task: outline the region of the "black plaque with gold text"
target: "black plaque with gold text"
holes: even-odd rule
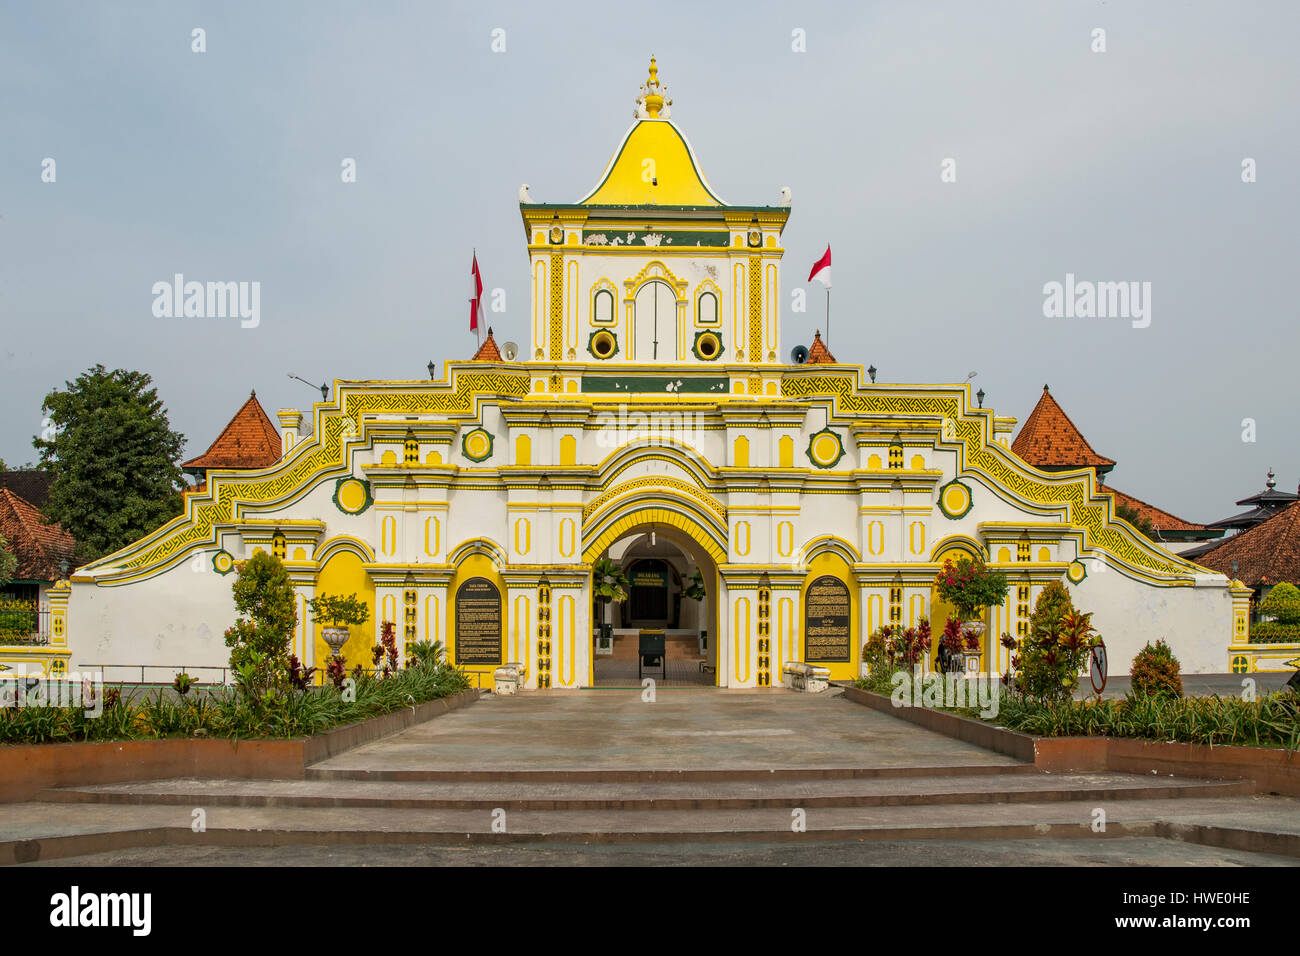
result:
[[[805,662],[847,662],[851,660],[851,602],[848,587],[836,577],[824,575],[812,581],[805,595]]]
[[[471,578],[456,590],[455,626],[456,662],[462,664],[498,666],[502,664],[502,608],[500,591],[493,583],[483,578]]]

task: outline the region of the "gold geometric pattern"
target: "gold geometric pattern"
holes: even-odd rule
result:
[[[563,304],[563,254],[558,252],[551,255],[550,273],[549,354],[550,361],[561,361],[563,357],[564,327]]]
[[[757,256],[749,256],[749,293],[748,297],[749,309],[749,335],[748,352],[751,362],[757,363],[762,361],[762,298],[761,275],[761,258]]]
[[[1184,575],[1197,573],[1196,566],[1177,558],[1169,560],[1152,549],[1140,546],[1127,538],[1111,520],[1112,499],[1108,495],[1094,503],[1089,500],[1085,476],[1052,484],[1034,477],[991,448],[991,437],[985,434],[985,418],[962,417],[956,397],[892,395],[856,392],[851,378],[844,376],[798,376],[782,380],[782,394],[797,399],[833,394],[839,414],[862,415],[943,415],[955,422],[954,433],[949,438],[964,445],[964,468],[978,470],[1002,487],[1032,503],[1045,506],[1067,507],[1068,523],[1082,530],[1088,546],[1106,551],[1136,567],[1163,574]]]
[[[310,440],[319,443],[271,469],[265,477],[250,477],[213,470],[208,474],[208,494],[187,496],[187,512],[139,543],[88,565],[86,571],[117,565],[121,557],[139,548],[129,561],[122,562],[124,569],[145,571],[190,548],[214,542],[213,525],[239,519],[238,506],[276,501],[310,485],[319,475],[330,470],[347,467],[346,444],[362,437],[360,424],[364,416],[395,416],[424,413],[473,414],[479,397],[489,395],[523,397],[530,393],[530,383],[527,373],[465,371],[453,375],[454,389],[424,389],[399,391],[340,388],[341,409],[326,409],[318,437]]]
[[[672,488],[698,500],[720,517],[724,525],[727,520],[726,508],[722,503],[696,486],[682,480],[667,476],[638,479],[621,484],[605,492],[584,507],[583,512],[584,521],[613,499],[642,488],[661,490],[665,488]]]

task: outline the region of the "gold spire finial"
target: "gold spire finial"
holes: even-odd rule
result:
[[[652,54],[649,69],[649,76],[645,88],[644,103],[647,115],[651,118],[657,118],[663,106],[664,98],[661,93],[658,77],[658,70],[655,58]]]

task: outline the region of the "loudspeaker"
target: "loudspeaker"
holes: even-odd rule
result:
[[[515,342],[509,341],[503,345],[503,356],[508,361],[513,361],[518,354],[519,348]]]
[[[797,345],[792,350],[790,354],[792,364],[800,365],[806,363],[809,355],[809,349],[803,345]]]

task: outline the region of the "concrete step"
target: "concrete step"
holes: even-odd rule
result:
[[[804,767],[681,769],[548,768],[531,770],[445,769],[421,769],[417,768],[383,769],[365,766],[348,766],[338,757],[306,769],[306,779],[320,781],[510,783],[587,783],[665,784],[669,783],[810,781],[886,779],[1027,774],[1040,774],[1035,765],[1008,760],[1002,763],[937,766]]]
[[[204,828],[195,831],[193,806],[30,803],[9,805],[0,820],[0,864],[62,858],[135,846],[177,845],[206,846],[355,845],[376,844],[742,842],[896,840],[1000,840],[1043,837],[1081,839],[1156,836],[1300,858],[1300,799],[1258,795],[1045,802],[934,807],[929,805],[804,808],[802,815],[784,807],[737,810],[622,810],[518,811],[401,809],[355,807],[203,807]],[[1097,831],[1098,809],[1105,812],[1105,830]]]
[[[449,810],[465,809],[546,810],[738,810],[768,808],[866,807],[1160,799],[1244,795],[1255,792],[1250,781],[1211,781],[1110,773],[1052,774],[1003,773],[975,776],[839,779],[799,781],[549,782],[382,781],[336,780],[274,781],[184,779],[50,789],[42,792],[37,799],[58,803],[248,807],[338,807]]]

